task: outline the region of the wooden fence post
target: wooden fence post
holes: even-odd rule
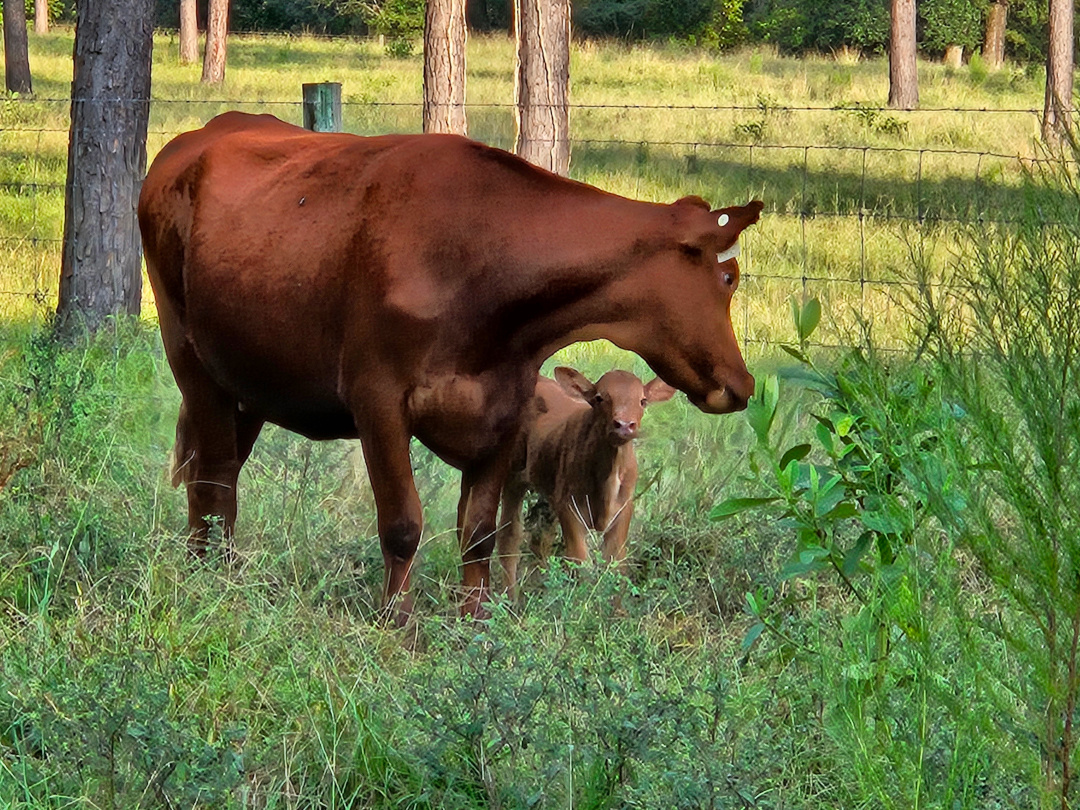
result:
[[[303,128],[317,132],[342,132],[341,87],[341,82],[325,82],[323,83],[306,83],[302,84],[303,100]]]

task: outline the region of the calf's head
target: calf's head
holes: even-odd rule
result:
[[[644,410],[648,405],[669,400],[677,390],[657,377],[647,384],[629,372],[616,370],[607,372],[594,384],[578,371],[568,367],[557,367],[554,371],[555,379],[568,394],[585,400],[592,408],[601,425],[606,425],[606,438],[614,446],[620,446],[636,438]]]
[[[670,205],[670,228],[656,253],[641,263],[633,281],[651,318],[628,327],[633,333],[626,347],[637,351],[661,377],[686,393],[693,405],[708,413],[724,413],[743,409],[754,390],[754,379],[747,369],[731,325],[731,299],[739,285],[739,236],[744,229],[758,221],[763,204],[756,200],[746,205],[713,210],[699,197],[686,197]]]

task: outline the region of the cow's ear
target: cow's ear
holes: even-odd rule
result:
[[[668,401],[675,395],[676,389],[657,377],[644,386],[644,390],[646,402],[650,405],[656,403]]]
[[[558,367],[553,370],[555,379],[565,391],[573,397],[580,398],[591,404],[596,397],[597,391],[594,384],[589,381],[583,374],[570,367]]]
[[[720,209],[711,212],[714,217],[721,236],[721,243],[725,245],[733,244],[743,230],[758,221],[764,205],[762,201],[756,199],[744,206],[737,206]]]

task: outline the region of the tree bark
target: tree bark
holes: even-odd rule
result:
[[[199,58],[197,13],[196,6],[196,0],[180,0],[179,39],[179,58],[181,64],[195,64]]]
[[[897,109],[914,109],[918,107],[918,83],[916,53],[916,0],[891,0],[891,18],[889,51],[890,85],[888,106]]]
[[[562,175],[568,174],[570,155],[569,124],[569,52],[571,21],[569,0],[515,0],[516,43],[515,106],[517,130],[515,153],[536,165]]]
[[[982,55],[987,67],[991,70],[1000,70],[1004,63],[1005,39],[1009,4],[1008,0],[995,0],[988,6],[985,34]]]
[[[35,34],[44,34],[49,32],[49,24],[48,5],[47,0],[34,0],[34,30]]]
[[[26,13],[24,0],[3,0],[3,28],[5,75],[6,88],[8,92],[24,94],[32,93],[32,85],[28,54],[28,39]]]
[[[467,124],[465,104],[466,92],[466,50],[467,34],[465,0],[427,0],[426,7],[424,35],[423,114],[422,126],[424,132],[467,134]]]
[[[1046,87],[1042,128],[1043,140],[1049,143],[1058,140],[1071,126],[1071,103],[1073,88],[1073,39],[1074,11],[1073,0],[1049,0],[1049,39],[1047,63]]]
[[[229,0],[209,0],[206,30],[206,41],[201,82],[205,84],[221,84],[225,78],[228,27]]]
[[[155,0],[80,0],[76,27],[61,272],[59,291],[58,327],[69,332],[79,323],[96,330],[109,316],[120,313],[139,314],[141,301],[141,245],[136,213],[138,196],[146,167],[146,142],[149,108],[152,41]]]
[[[963,64],[963,55],[964,47],[961,45],[948,45],[946,47],[943,61],[946,66],[957,69],[961,68]]]

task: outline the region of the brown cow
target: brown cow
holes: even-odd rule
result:
[[[569,367],[556,367],[553,379],[539,377],[530,418],[525,426],[503,493],[502,508],[497,544],[509,592],[516,597],[517,569],[523,532],[521,509],[525,494],[530,488],[548,498],[562,529],[565,557],[581,562],[587,558],[586,538],[589,530],[603,532],[602,554],[606,561],[622,561],[633,512],[633,497],[639,469],[632,441],[636,438],[643,413],[647,405],[669,400],[676,391],[657,377],[645,386],[637,376],[625,371],[608,371],[594,385],[584,375]]]
[[[229,539],[236,516],[238,474],[266,420],[314,439],[360,438],[377,507],[379,533],[385,564],[384,599],[407,616],[409,572],[421,536],[422,513],[408,454],[411,435],[463,473],[458,519],[463,560],[464,613],[483,615],[499,499],[521,420],[543,360],[570,343],[605,338],[640,355],[662,378],[684,391],[701,410],[718,414],[743,408],[754,388],[733,334],[728,309],[740,275],[734,256],[740,232],[759,218],[761,202],[713,211],[696,196],[667,205],[633,201],[545,172],[503,151],[452,135],[392,135],[373,137],[308,132],[274,118],[231,112],[167,143],[150,167],[139,202],[139,219],[166,352],[183,397],[177,430],[177,479],[186,482],[192,548],[199,552],[216,520]]]

